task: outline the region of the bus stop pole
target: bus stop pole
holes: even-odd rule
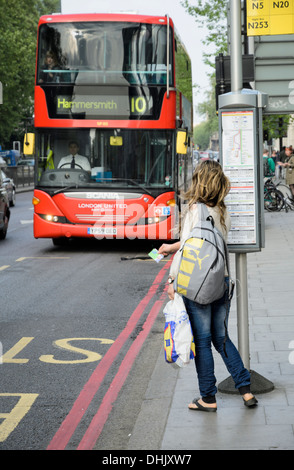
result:
[[[230,26],[231,36],[230,40],[231,56],[231,92],[241,91],[243,84],[242,57],[241,27],[241,0],[230,0]]]
[[[249,344],[248,306],[247,268],[247,253],[236,253],[236,277],[238,281],[236,286],[237,302],[238,342],[238,348],[245,367],[250,371]],[[231,91],[236,92],[241,91],[243,86],[242,53],[241,30],[241,0],[230,0],[230,17],[231,36],[230,40],[231,50]]]
[[[250,370],[249,338],[248,310],[248,297],[247,274],[247,257],[246,253],[236,253],[236,279],[238,280],[236,288],[237,300],[236,298],[237,308],[238,342],[238,349],[246,369]]]
[[[236,290],[238,342],[238,346],[239,352],[244,364],[245,368],[249,370],[251,375],[251,391],[254,393],[265,393],[274,390],[274,384],[256,372],[250,369],[249,336],[248,307],[247,263],[247,252],[241,253],[236,253]],[[241,0],[230,0],[230,16],[231,36],[230,40],[231,48],[231,93],[237,92],[241,92],[243,85],[242,56],[241,29]],[[225,393],[238,393],[231,376],[218,385],[218,390]]]

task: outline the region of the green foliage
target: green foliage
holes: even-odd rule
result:
[[[192,81],[191,62],[189,57],[184,47],[179,38],[175,38],[177,39],[177,48],[175,56],[176,66],[176,81],[177,87],[186,98],[192,103]]]
[[[216,114],[215,95],[215,57],[220,53],[225,53],[227,50],[227,0],[198,0],[197,6],[191,5],[189,0],[181,0],[182,5],[190,15],[194,17],[196,23],[199,28],[205,27],[209,32],[201,42],[206,46],[213,46],[213,51],[204,54],[204,62],[212,67],[212,72],[209,76],[210,79],[211,89],[205,93],[206,100],[199,104],[197,110],[199,114],[204,116],[205,121],[194,128],[194,142],[203,149],[208,148],[210,143],[210,138],[214,133],[218,131],[218,118]],[[195,83],[194,88],[198,88],[198,91],[202,92]]]
[[[218,116],[216,115],[215,96],[215,81],[214,77],[210,77],[210,82],[211,88],[207,91],[205,93],[206,100],[199,104],[197,108],[198,114],[205,116],[205,121],[199,125],[194,127],[194,142],[202,148],[200,149],[205,149],[209,147],[210,141],[210,137],[216,132],[218,132],[219,123],[218,120]]]
[[[208,54],[204,54],[205,62],[210,65],[214,69],[210,76],[211,80],[215,75],[214,71],[215,65],[215,58],[218,54],[227,52],[227,12],[228,0],[198,0],[197,6],[191,5],[189,0],[181,0],[182,5],[190,15],[194,17],[197,24],[200,28],[205,25],[208,31],[207,36],[203,39],[202,43],[207,46],[214,45],[215,49],[213,53]],[[263,117],[263,129],[267,134],[269,139],[276,138],[280,138],[286,135],[289,124],[294,121],[290,115],[268,115]],[[214,123],[203,123],[207,124],[201,128],[201,132],[207,133],[211,129],[213,134],[215,130],[215,89],[212,79],[212,88],[210,92],[207,96],[207,100],[198,106],[199,113],[206,116],[207,121],[213,120]],[[196,139],[194,141],[200,145],[200,141]],[[214,108],[214,112],[211,114],[212,108],[212,103]],[[197,136],[200,132],[197,129]]]
[[[211,133],[209,125],[209,121],[205,121],[194,127],[194,141],[201,150],[205,150],[205,149],[209,148],[210,140]]]
[[[204,53],[205,63],[214,66],[214,57],[220,53],[223,53],[227,51],[227,38],[226,34],[227,30],[227,8],[228,0],[198,0],[197,6],[190,4],[189,0],[181,0],[182,5],[190,15],[194,17],[198,27],[203,28],[203,26],[208,29],[208,34],[202,41],[204,45],[209,46],[214,45],[214,51],[210,53]],[[210,60],[213,56],[213,61]]]
[[[281,138],[287,135],[288,126],[293,122],[294,118],[290,115],[264,115],[263,118],[263,130],[267,135],[267,140]]]
[[[17,139],[22,137],[25,119],[32,116],[33,110],[33,99],[37,30],[38,20],[41,15],[55,11],[59,3],[59,0],[0,0],[0,78],[3,88],[3,103],[0,107],[0,145],[9,147],[9,142],[12,136]]]

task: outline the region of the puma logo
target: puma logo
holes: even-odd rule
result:
[[[198,263],[199,266],[199,270],[203,269],[202,268],[202,261],[206,258],[210,256],[208,254],[203,257],[204,258],[199,258],[199,255],[200,251],[198,250],[189,250],[188,254],[192,257],[196,259]]]

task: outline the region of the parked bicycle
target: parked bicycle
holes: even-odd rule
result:
[[[272,212],[273,211],[279,211],[283,209],[287,212],[290,210],[294,210],[294,202],[291,197],[289,193],[289,188],[285,184],[280,182],[274,183],[272,179],[268,178],[264,185],[264,208],[268,211]],[[283,188],[283,191],[279,189],[279,188]]]

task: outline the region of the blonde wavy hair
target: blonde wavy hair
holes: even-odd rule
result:
[[[190,187],[188,190],[183,196],[188,201],[189,207],[198,202],[203,203],[210,207],[218,207],[220,212],[220,221],[223,227],[226,229],[225,220],[225,216],[226,206],[224,202],[225,197],[229,193],[231,185],[229,180],[224,173],[220,164],[213,160],[206,160],[199,163],[196,167],[192,177],[192,182]]]

